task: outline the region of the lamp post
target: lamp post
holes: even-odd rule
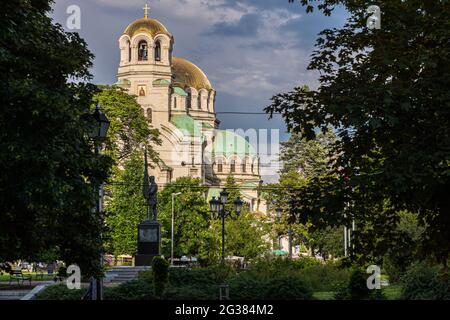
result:
[[[110,125],[110,121],[107,118],[101,111],[101,105],[97,104],[96,108],[93,113],[90,120],[90,128],[89,137],[94,140],[95,149],[95,153],[98,157],[101,153],[101,145],[107,135],[108,130]],[[100,277],[99,279],[93,279],[91,284],[92,288],[92,300],[103,300],[103,278]],[[96,213],[99,215],[103,210],[102,206],[103,198],[103,185],[96,184],[94,191],[97,199],[96,202]],[[100,258],[100,264],[103,268],[103,253],[101,253]]]
[[[228,193],[225,188],[220,192],[219,200],[214,197],[209,201],[210,207],[212,213],[213,219],[221,219],[222,225],[222,264],[225,260],[225,217],[229,217],[233,219],[237,219],[241,213],[243,201],[238,197],[234,202],[235,215],[231,212],[226,212],[225,207],[226,201],[227,203],[229,193]]]
[[[179,195],[182,193],[180,192],[176,193],[172,193],[172,211],[171,230],[171,266],[173,266],[174,254],[174,204],[175,196]]]
[[[277,207],[275,210],[276,216],[276,222],[280,223],[282,218],[283,210],[281,207]],[[276,237],[277,235],[277,249],[282,249],[281,237],[279,233],[277,231]]]

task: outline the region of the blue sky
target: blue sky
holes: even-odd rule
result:
[[[93,70],[94,82],[100,84],[111,84],[115,82],[119,58],[118,39],[128,24],[143,17],[143,6],[147,1],[151,6],[150,17],[158,19],[175,36],[174,55],[186,58],[198,65],[206,73],[217,93],[216,112],[261,112],[264,107],[270,104],[270,98],[275,94],[292,90],[295,86],[307,84],[311,87],[317,87],[317,74],[306,69],[313,49],[317,33],[325,28],[340,27],[345,21],[346,15],[343,10],[338,10],[330,17],[326,17],[319,13],[306,14],[304,8],[297,3],[290,4],[287,0],[81,0],[55,0],[53,18],[64,26],[69,15],[66,12],[68,5],[78,5],[81,9],[81,28],[78,32],[87,42],[90,49],[96,56]],[[269,121],[266,115],[229,115],[219,114],[222,129],[251,128],[280,129],[280,140],[288,138],[283,121],[278,117]]]

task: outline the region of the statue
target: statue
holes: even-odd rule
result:
[[[147,220],[150,220],[152,218],[153,221],[157,221],[157,197],[158,187],[155,181],[155,177],[151,176],[149,177],[148,173],[147,150],[145,149],[144,179],[143,192],[144,196],[147,201]]]

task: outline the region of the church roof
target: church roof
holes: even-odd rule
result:
[[[197,66],[191,62],[183,58],[173,57],[172,62],[172,68],[174,76],[174,86],[178,86],[182,88],[192,87],[198,90],[203,89],[212,90],[212,86],[207,77],[201,69]]]
[[[199,136],[201,132],[201,130],[200,123],[194,120],[191,116],[187,115],[173,115],[170,120],[170,122],[176,126],[184,135],[189,136]]]
[[[158,34],[165,34],[171,37],[171,35],[166,28],[162,23],[155,19],[146,18],[142,18],[137,20],[132,23],[125,29],[124,34],[127,34],[131,39],[135,35],[141,32],[147,33],[154,37]]]

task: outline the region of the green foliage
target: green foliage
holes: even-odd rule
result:
[[[333,144],[336,140],[336,137],[332,130],[324,133],[318,133],[314,140],[304,141],[298,133],[293,132],[288,141],[281,143],[280,160],[284,163],[280,174],[288,174],[292,172],[296,172],[300,174],[302,178],[310,178],[322,175],[322,174],[328,170],[330,153]]]
[[[249,260],[255,259],[262,256],[269,251],[269,243],[264,239],[269,230],[267,224],[262,216],[254,212],[250,212],[248,206],[244,205],[240,215],[237,219],[226,218],[225,223],[225,252],[226,256],[241,256]],[[226,212],[235,212],[234,202],[238,197],[243,198],[238,187],[237,182],[233,176],[228,176],[226,182],[225,187],[229,193],[228,200],[225,206]],[[212,228],[215,235],[220,235],[221,231],[221,221],[214,221]]]
[[[159,256],[157,256],[153,258],[152,263],[152,270],[153,278],[154,292],[155,296],[160,297],[162,297],[167,285],[169,277],[168,274],[169,263],[163,258]]]
[[[383,268],[388,275],[390,283],[394,283],[399,281],[401,277],[406,271],[408,267],[412,264],[414,260],[419,258],[417,250],[420,245],[421,236],[424,228],[420,226],[417,220],[417,215],[407,212],[399,212],[400,219],[397,225],[397,230],[401,236],[397,242],[395,248],[388,250],[388,252],[383,259]]]
[[[450,7],[447,1],[376,1],[382,12],[382,29],[367,29],[365,11],[372,1],[348,1],[332,0],[317,4],[317,9],[329,15],[335,7],[342,6],[348,13],[347,23],[343,27],[323,30],[319,35],[309,68],[320,73],[318,90],[306,90],[302,87],[295,88],[292,92],[275,95],[266,111],[271,114],[275,112],[282,114],[290,130],[300,133],[302,139],[314,139],[318,128],[325,133],[331,127],[336,129],[338,138],[332,147],[335,158],[329,173],[310,182],[306,187],[296,191],[296,207],[302,212],[304,221],[314,224],[348,225],[353,218],[359,223],[354,253],[361,253],[360,258],[381,257],[391,246],[395,247],[399,237],[395,227],[399,220],[399,211],[406,210],[418,214],[418,221],[425,228],[420,247],[423,254],[432,255],[443,263],[450,257],[450,220],[447,215],[450,210],[450,176],[449,172],[450,150],[449,128],[450,124],[450,62],[449,23]],[[313,1],[301,0],[308,13],[314,9]],[[353,203],[350,211],[346,206],[351,199]],[[374,233],[378,239],[372,242]]]
[[[158,158],[156,154],[151,147],[151,144],[160,143],[159,134],[158,130],[150,128],[149,123],[140,104],[136,100],[137,97],[129,94],[124,90],[118,87],[100,86],[101,91],[93,97],[93,102],[101,104],[102,110],[111,122],[106,143],[106,150],[118,163],[128,158],[144,145],[147,146],[149,157],[156,162]]]
[[[338,300],[369,300],[367,299],[375,300],[384,300],[385,298],[383,291],[380,289],[369,290],[367,286],[367,282],[368,274],[364,270],[358,269],[353,269],[349,278],[348,281],[339,281],[334,283],[335,299]]]
[[[94,205],[94,186],[105,181],[109,173],[111,159],[107,156],[95,156],[93,142],[86,138],[90,128],[85,117],[91,113],[92,96],[98,89],[89,82],[93,56],[78,33],[66,33],[61,25],[52,24],[50,1],[20,1],[14,0],[3,4],[0,16],[0,78],[2,85],[0,89],[0,150],[0,166],[2,170],[0,177],[0,261],[11,261],[19,259],[36,260],[40,253],[54,247],[59,258],[69,264],[77,263],[85,274],[98,274],[100,270],[99,256],[101,248],[102,220],[98,214],[91,212]]]
[[[269,185],[262,188],[263,196],[269,204],[269,208],[274,212],[276,207],[281,207],[283,210],[283,216],[281,220],[272,224],[272,233],[275,239],[282,235],[286,235],[289,229],[293,229],[292,245],[302,245],[311,247],[313,254],[318,253],[327,258],[329,254],[335,257],[342,256],[343,240],[342,234],[339,234],[338,227],[328,227],[327,230],[308,230],[314,227],[307,223],[300,224],[291,216],[290,207],[290,199],[295,197],[294,189],[302,188],[309,183],[312,179],[324,175],[329,169],[329,165],[332,145],[336,139],[334,132],[330,131],[323,134],[319,134],[315,139],[307,141],[301,139],[300,135],[294,132],[291,135],[288,141],[282,143],[280,158],[283,162],[283,167],[280,171],[280,178],[279,183]]]
[[[450,283],[448,273],[441,273],[442,270],[440,266],[429,266],[423,262],[419,262],[414,264],[410,267],[402,278],[401,281],[403,285],[402,289],[401,298],[408,300],[450,300]]]
[[[104,291],[104,299],[107,300],[153,300],[157,298],[154,294],[154,287],[152,282],[147,279],[143,280],[133,280],[122,284],[116,287],[108,288],[107,286]]]
[[[313,266],[321,265],[319,261],[313,258],[307,257],[303,257],[294,260],[282,258],[278,257],[279,258],[267,259],[262,259],[258,260],[250,265],[249,270],[244,271],[247,273],[252,273],[256,274],[260,277],[265,278],[269,278],[279,273],[286,274],[295,274]]]
[[[303,278],[299,275],[277,273],[268,278],[260,277],[258,273],[252,272],[244,272],[229,280],[230,292],[230,298],[238,300],[298,300],[313,299],[311,288]]]
[[[107,212],[106,221],[109,228],[108,239],[106,246],[107,250],[115,255],[127,254],[134,255],[137,249],[137,224],[143,221],[146,216],[146,205],[142,190],[144,166],[143,146],[147,147],[149,158],[154,162],[158,162],[158,156],[150,145],[160,143],[158,131],[151,128],[145,116],[142,108],[134,96],[117,87],[102,86],[100,91],[94,98],[94,102],[102,104],[102,109],[111,122],[106,143],[106,151],[115,161],[111,183],[106,187],[105,207]]]
[[[110,196],[105,197],[105,202],[107,203],[106,222],[109,229],[107,247],[108,251],[117,256],[123,254],[135,255],[137,248],[137,225],[145,219],[146,215],[146,204],[142,189],[144,170],[143,151],[137,150],[130,155],[128,159],[124,161],[122,169],[116,168],[113,183],[110,188]]]
[[[308,234],[306,243],[308,244],[312,251],[314,256],[316,252],[321,255],[324,259],[328,259],[329,255],[333,257],[338,257],[343,256],[344,250],[344,244],[343,227],[326,227],[326,228],[313,231]]]
[[[79,300],[83,297],[87,290],[88,289],[78,289],[80,290],[74,289],[72,290],[67,288],[66,284],[59,284],[57,285],[50,286],[46,288],[36,296],[36,300]]]
[[[350,276],[350,271],[345,268],[341,268],[335,264],[331,263],[321,264],[311,266],[303,270],[302,270],[301,274],[310,285],[314,291],[324,291],[329,292],[334,290],[339,283],[348,283]]]
[[[182,177],[169,184],[159,193],[158,204],[160,220],[162,224],[162,254],[170,257],[170,249],[172,206],[172,193],[182,192],[175,197],[174,206],[175,211],[174,226],[174,255],[178,257],[184,255],[197,257],[210,263],[218,261],[221,255],[221,220],[212,220],[209,206],[205,198],[207,188],[202,185],[200,180],[187,177]],[[265,232],[264,225],[259,217],[244,208],[238,220],[226,219],[225,236],[226,256],[237,255],[248,259],[252,259],[265,253],[268,249],[267,243],[263,239]],[[227,210],[234,210],[232,202],[240,195],[233,178],[228,179],[229,200],[226,206]]]
[[[210,216],[209,209],[204,196],[206,192],[207,188],[202,185],[200,180],[187,177],[181,177],[175,181],[166,185],[162,191],[158,193],[158,208],[159,220],[162,225],[161,231],[162,235],[162,254],[169,258],[171,254],[171,232],[172,210],[172,193],[182,192],[181,194],[175,197],[174,206],[174,257],[189,256],[194,256],[201,259],[213,260],[218,253],[218,245],[210,229]]]

